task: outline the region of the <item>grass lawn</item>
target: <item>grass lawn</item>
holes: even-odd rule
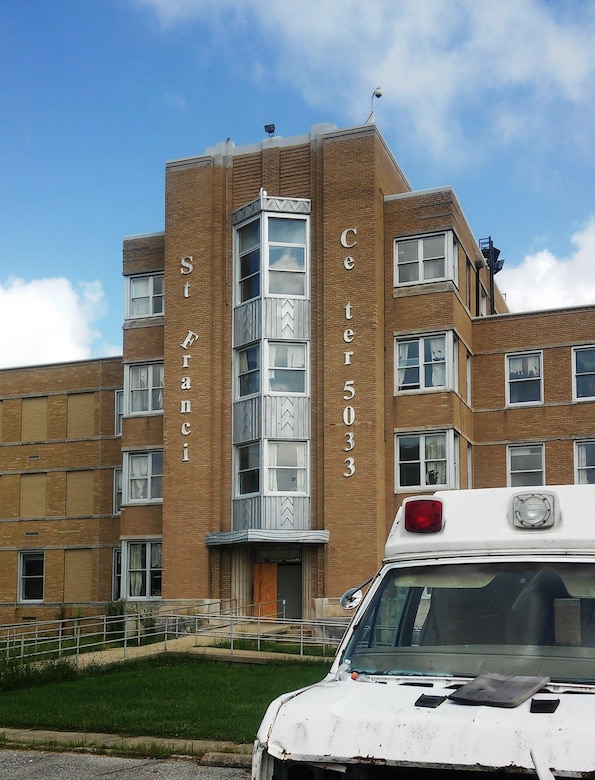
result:
[[[268,704],[275,696],[320,680],[328,671],[331,661],[273,661],[266,664],[250,664],[206,660],[187,655],[164,654],[135,661],[124,662],[107,668],[98,667],[79,671],[72,670],[72,679],[35,683],[13,690],[0,690],[0,735],[3,727],[34,728],[68,731],[103,732],[125,735],[157,736],[175,738],[228,740],[239,743],[252,741]]]

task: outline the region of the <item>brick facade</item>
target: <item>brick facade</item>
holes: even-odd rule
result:
[[[511,315],[497,287],[491,312],[489,270],[452,188],[414,192],[373,124],[340,132],[324,125],[297,139],[271,138],[248,148],[222,143],[201,156],[166,164],[165,232],[125,239],[123,265],[128,304],[123,329],[123,358],[0,372],[0,618],[5,622],[49,615],[60,608],[94,610],[118,594],[143,605],[224,602],[245,606],[270,593],[294,616],[312,616],[377,568],[395,511],[405,496],[445,483],[445,487],[485,487],[542,476],[548,484],[575,482],[580,442],[595,440],[592,396],[576,398],[575,349],[591,347],[595,307]],[[307,281],[297,294],[275,292],[273,260],[267,266],[268,225],[307,227]],[[253,271],[238,261],[240,230],[252,221],[259,226],[258,293],[245,297],[238,278]],[[303,391],[275,391],[274,376],[300,363],[274,368],[276,353],[308,356]],[[36,594],[35,559],[30,587],[23,579],[23,550],[44,551],[43,599],[22,599],[24,589]],[[241,368],[249,353],[258,373],[259,391],[245,396],[240,388]],[[536,403],[509,403],[516,379],[541,393]],[[124,469],[121,512],[113,512],[113,469]],[[114,435],[115,389],[123,389],[122,436]],[[121,551],[122,592],[112,591],[112,563]],[[257,482],[257,490],[242,487],[241,472]],[[276,481],[291,475],[294,481],[284,494]],[[258,453],[257,467],[244,465],[247,452]],[[301,266],[282,266],[281,271],[300,272]],[[525,468],[542,457],[541,470]]]

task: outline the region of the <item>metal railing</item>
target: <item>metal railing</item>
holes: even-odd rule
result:
[[[231,605],[223,609],[177,610],[160,612],[132,611],[123,615],[83,617],[0,626],[0,658],[36,661],[120,648],[124,650],[125,658],[127,648],[162,642],[164,651],[181,649],[179,639],[186,638],[185,646],[211,646],[227,648],[230,653],[244,649],[260,652],[265,650],[304,655],[332,656],[348,624],[341,620],[295,620],[284,618],[282,604],[276,615],[270,616],[270,605],[263,604],[240,608]]]

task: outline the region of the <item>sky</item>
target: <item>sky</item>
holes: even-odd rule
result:
[[[263,140],[265,123],[275,123],[277,134],[287,138],[309,132],[312,125],[329,122],[341,128],[364,124],[373,107],[376,124],[415,190],[452,185],[477,240],[491,236],[506,262],[496,280],[512,312],[595,304],[595,5],[586,0],[344,0],[0,0],[0,367],[31,365],[121,354],[124,289],[121,271],[123,237],[164,230],[164,162],[197,155],[229,136],[237,146]]]

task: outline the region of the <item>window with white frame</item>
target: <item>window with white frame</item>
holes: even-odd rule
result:
[[[162,541],[124,541],[123,549],[126,592],[123,596],[130,599],[145,599],[160,598],[162,591]]]
[[[305,494],[307,490],[307,443],[302,441],[279,440],[281,441],[268,441],[268,490],[272,493],[298,493]]]
[[[455,342],[452,332],[407,338],[400,338],[395,341],[396,387],[396,392],[454,388],[456,379],[455,360],[456,353],[454,347]]]
[[[115,393],[115,436],[122,436],[122,426],[124,402],[124,394],[123,390],[116,390]]]
[[[307,296],[308,246],[308,219],[262,213],[258,218],[237,228],[235,242],[237,262],[237,302],[242,303],[259,297],[263,291],[268,296],[303,297]],[[264,285],[262,279],[263,267],[265,272]]]
[[[260,493],[260,442],[251,442],[246,444],[241,445],[236,448],[237,461],[237,494],[242,496]]]
[[[512,354],[506,356],[507,389],[506,396],[507,405],[539,404],[543,402],[542,352],[533,352],[531,353]]]
[[[394,246],[395,286],[447,279],[457,280],[457,271],[455,259],[455,240],[452,231],[447,232],[404,239],[396,239]]]
[[[45,562],[43,551],[21,551],[19,558],[19,601],[24,602],[42,602],[44,598],[44,584]]]
[[[127,285],[128,289],[127,302],[127,318],[134,318],[149,317],[163,315],[164,311],[164,274],[159,274],[127,277]]]
[[[129,414],[144,414],[159,413],[163,411],[164,403],[164,364],[159,362],[154,364],[145,364],[131,365],[127,366],[128,382],[128,405],[127,410]]]
[[[123,597],[122,592],[122,551],[121,547],[113,549],[112,568],[112,600],[117,601]]]
[[[154,451],[152,452],[128,452],[126,461],[127,471],[127,493],[126,498],[127,502],[142,502],[161,501],[163,497],[163,451]]]
[[[544,450],[544,444],[509,445],[507,450],[508,462],[508,486],[515,487],[545,485]]]
[[[123,501],[123,471],[120,467],[114,470],[113,491],[113,510],[114,514],[119,514],[121,510],[121,506]]]
[[[590,400],[595,398],[595,346],[576,348],[573,350],[574,400]]]
[[[256,344],[237,350],[238,372],[238,397],[243,397],[259,393],[260,391],[260,345]]]
[[[585,441],[579,441],[575,443],[575,482],[578,484],[595,484],[595,440],[587,440]]]
[[[306,344],[293,342],[268,342],[268,388],[270,392],[289,393],[298,393],[302,394],[306,392]]]
[[[237,248],[239,263],[239,302],[244,302],[260,296],[261,288],[260,220],[260,219],[257,219],[237,229]]]
[[[306,295],[306,254],[307,240],[306,236],[307,220],[299,219],[268,216],[268,294],[273,295],[279,295],[291,297],[302,297]]]
[[[437,487],[448,488],[456,487],[457,475],[457,445],[458,439],[453,430],[427,433],[417,433],[397,434],[395,438],[396,456],[396,487],[401,490],[413,488],[433,488]]]

